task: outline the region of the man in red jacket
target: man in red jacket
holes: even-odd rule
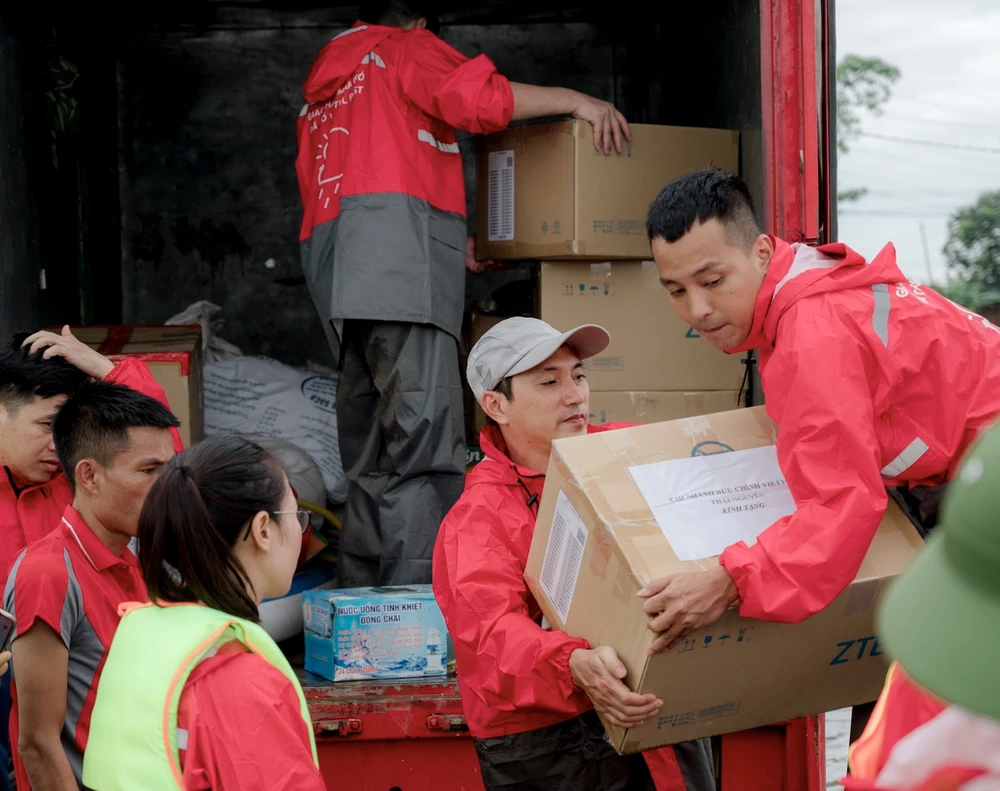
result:
[[[12,564],[23,549],[49,534],[59,526],[62,515],[73,499],[71,487],[58,462],[52,434],[52,420],[67,397],[89,379],[120,383],[167,404],[166,395],[142,362],[131,361],[115,364],[74,337],[67,326],[59,334],[43,331],[27,336],[17,336],[7,349],[0,350],[0,464],[4,468],[0,480],[0,587],[4,587]],[[6,789],[8,737],[7,728],[10,704],[9,675],[4,675],[0,682],[0,787]],[[178,432],[173,430],[175,449],[180,450],[183,446]]]
[[[778,459],[796,503],[796,512],[768,527],[751,547],[741,542],[725,549],[716,568],[660,579],[643,591],[659,651],[689,632],[711,624],[732,604],[746,617],[796,623],[826,607],[855,578],[887,505],[887,487],[925,531],[936,523],[936,504],[969,444],[1000,412],[1000,328],[906,277],[897,266],[891,243],[869,262],[840,242],[818,247],[787,243],[759,232],[748,190],[739,178],[717,170],[688,174],[665,187],[650,208],[647,230],[661,279],[676,312],[716,347],[731,355],[757,349],[766,409],[778,426]]]
[[[433,586],[454,646],[464,711],[477,748],[486,789],[626,791],[708,791],[715,787],[710,748],[707,739],[654,750],[639,756],[619,756],[607,740],[595,708],[610,722],[629,728],[654,715],[663,704],[653,696],[632,693],[622,680],[627,671],[612,648],[596,646],[543,626],[540,608],[525,583],[524,574],[553,439],[620,428],[588,426],[589,388],[580,362],[605,350],[610,340],[604,328],[588,324],[563,334],[538,319],[514,318],[499,323],[479,340],[469,355],[467,379],[489,418],[480,440],[485,457],[470,473],[464,494],[442,524],[434,553]]]
[[[630,136],[627,124],[611,104],[565,89],[539,87],[508,82],[485,54],[468,59],[434,35],[435,17],[421,0],[383,0],[362,11],[361,20],[327,44],[313,65],[305,85],[305,105],[298,120],[297,174],[304,208],[300,237],[303,271],[341,372],[336,402],[341,454],[349,488],[340,553],[340,583],[349,586],[430,582],[432,546],[441,520],[464,486],[464,420],[458,349],[465,295],[465,267],[478,272],[473,239],[467,236],[464,174],[455,128],[478,134],[501,131],[513,120],[568,114],[593,123],[595,146],[608,154]]]
[[[137,558],[128,545],[137,534],[139,515],[150,487],[176,451],[174,435],[178,421],[164,403],[125,386],[104,381],[84,384],[61,405],[53,424],[54,445],[64,473],[75,494],[51,532],[22,551],[10,569],[3,606],[18,620],[13,638],[11,738],[18,747],[14,762],[18,790],[67,791],[80,786],[90,720],[105,656],[121,617],[119,607],[126,602],[146,601],[146,589]]]
[[[166,395],[142,361],[129,360],[116,364],[74,337],[66,326],[60,334],[44,331],[16,338],[10,347],[0,352],[0,461],[4,473],[0,478],[0,584],[5,585],[11,565],[23,548],[53,531],[73,499],[71,487],[59,464],[52,435],[52,420],[67,397],[90,378],[124,385],[167,404]],[[179,433],[172,430],[176,450],[184,449]]]

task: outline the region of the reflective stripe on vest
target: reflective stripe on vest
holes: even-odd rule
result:
[[[281,651],[261,626],[197,604],[159,605],[124,605],[124,614],[106,657],[92,716],[83,772],[83,785],[95,791],[153,791],[183,788],[178,750],[186,748],[187,734],[177,728],[178,707],[185,683],[195,667],[221,645],[235,639],[282,672],[292,683],[300,701],[300,712],[310,738],[314,765],[319,765],[308,707],[296,676]]]

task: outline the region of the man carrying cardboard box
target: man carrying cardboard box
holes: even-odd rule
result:
[[[490,329],[469,352],[467,380],[489,419],[480,439],[485,458],[470,473],[464,494],[442,523],[434,553],[434,591],[454,643],[460,689],[468,725],[475,739],[486,789],[627,791],[706,790],[716,787],[708,741],[688,742],[631,756],[619,756],[606,739],[595,708],[611,723],[630,728],[655,715],[663,704],[652,695],[633,694],[622,681],[627,671],[613,650],[543,627],[540,608],[528,589],[524,574],[553,439],[617,429],[623,425],[588,426],[589,389],[580,362],[605,350],[611,338],[597,325],[584,325],[564,334],[537,319],[511,318]]]
[[[768,527],[751,547],[740,541],[722,552],[717,568],[659,579],[640,592],[657,638],[651,651],[663,650],[678,638],[713,623],[733,604],[744,617],[796,623],[823,609],[854,580],[887,506],[887,486],[925,533],[935,525],[938,500],[970,443],[1000,412],[1000,328],[907,278],[897,267],[893,245],[887,245],[870,263],[842,243],[814,247],[787,243],[760,232],[747,186],[730,172],[706,171],[685,175],[665,187],[650,207],[647,229],[660,278],[678,315],[728,355],[757,349],[766,410],[779,427],[776,444],[780,466],[796,503],[796,512]]]
[[[463,491],[465,454],[462,387],[458,359],[465,291],[464,270],[483,271],[484,263],[476,261],[474,237],[467,236],[464,173],[455,128],[479,134],[503,130],[514,120],[566,114],[593,124],[595,149],[620,151],[631,133],[623,117],[611,104],[570,90],[509,82],[485,54],[468,59],[435,35],[437,23],[431,0],[378,0],[362,4],[361,19],[326,45],[312,67],[304,88],[306,103],[299,117],[297,172],[304,210],[300,236],[302,264],[309,288],[342,373],[336,399],[341,455],[349,484],[340,553],[340,582],[347,587],[431,582],[431,552],[441,519]]]

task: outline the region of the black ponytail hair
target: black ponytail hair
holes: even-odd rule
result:
[[[205,440],[174,457],[151,488],[141,512],[138,526],[139,562],[151,601],[197,602],[244,619],[259,621],[258,607],[247,591],[249,581],[246,572],[231,550],[244,536],[248,523],[261,511],[272,514],[279,510],[288,484],[286,474],[277,459],[251,440],[236,436],[217,436]]]

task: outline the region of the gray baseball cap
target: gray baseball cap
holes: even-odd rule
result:
[[[544,362],[564,345],[568,345],[581,360],[600,354],[610,344],[610,334],[602,327],[592,324],[582,325],[562,334],[546,322],[533,318],[515,317],[499,322],[479,339],[469,354],[467,368],[467,379],[478,403],[485,392],[495,389],[503,379],[528,371]]]

